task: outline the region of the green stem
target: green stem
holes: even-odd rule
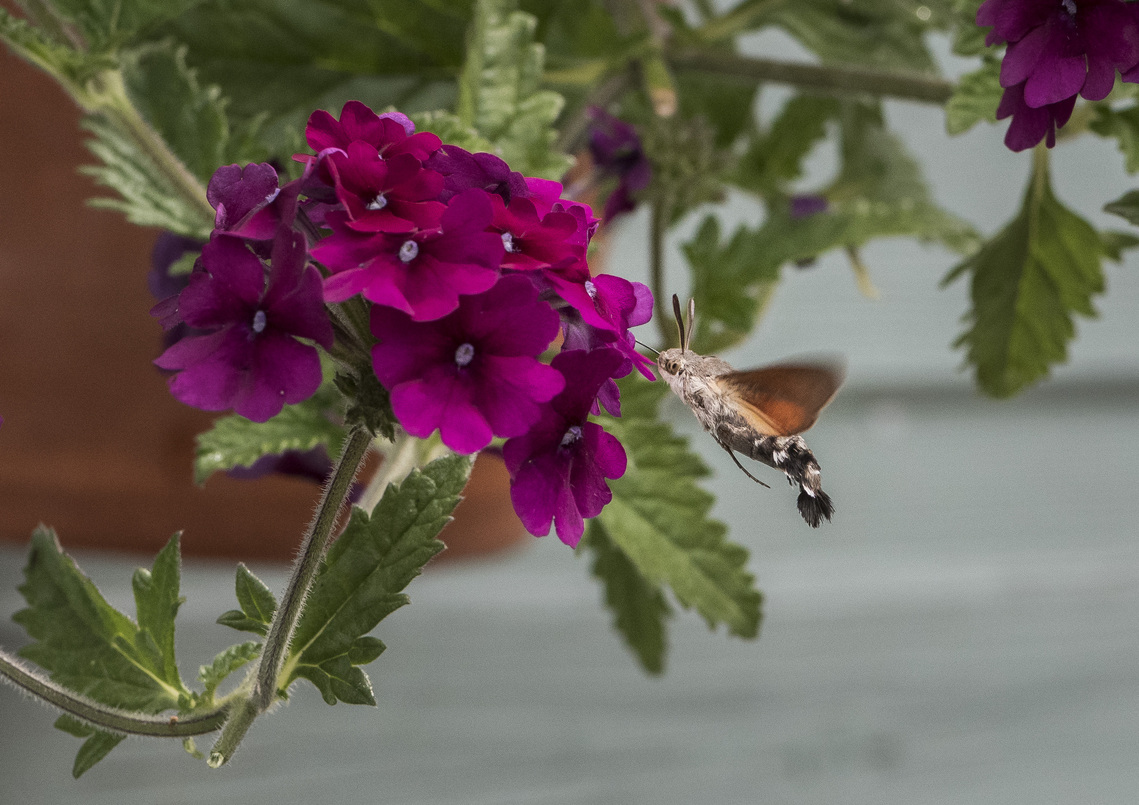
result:
[[[7,652],[0,650],[0,677],[71,716],[99,728],[113,732],[140,736],[182,738],[205,734],[218,730],[226,720],[230,705],[224,704],[208,711],[178,717],[150,715],[128,711],[102,704],[59,685],[49,678],[26,666]]]
[[[257,682],[252,699],[263,713],[276,699],[279,673],[287,657],[287,651],[307,597],[321,562],[339,512],[372,439],[372,434],[362,427],[355,427],[347,437],[342,453],[324,490],[317,513],[304,538],[292,574],[267,633],[257,674]]]
[[[956,86],[953,82],[938,76],[914,73],[901,73],[838,65],[819,65],[785,62],[742,56],[726,52],[715,52],[703,50],[680,50],[669,53],[667,57],[674,69],[699,71],[732,78],[788,84],[796,87],[837,94],[860,93],[942,105],[950,98]]]

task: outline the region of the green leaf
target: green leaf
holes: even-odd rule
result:
[[[204,686],[203,701],[212,705],[214,695],[218,687],[230,674],[239,669],[260,655],[262,643],[258,641],[250,641],[231,646],[219,653],[208,666],[204,665],[199,668],[199,678]]]
[[[466,60],[459,83],[458,118],[495,144],[496,151],[512,168],[529,176],[558,179],[571,165],[571,158],[552,150],[557,135],[552,127],[563,106],[563,98],[555,92],[540,89],[544,59],[544,48],[534,41],[537,18],[517,10],[517,0],[478,0],[468,37]]]
[[[31,24],[28,20],[15,17],[5,9],[0,8],[0,41],[4,41],[20,57],[40,67],[57,79],[70,91],[73,87],[81,84],[98,69],[108,66],[105,62],[91,57],[50,36],[43,30]]]
[[[681,245],[692,271],[692,290],[698,312],[697,329],[693,342],[702,351],[715,352],[740,342],[752,332],[758,315],[770,299],[778,283],[780,264],[763,238],[756,237],[743,227],[737,229],[730,241],[722,245],[719,223],[713,216],[707,216],[691,240]]]
[[[623,552],[615,546],[601,521],[595,518],[589,522],[584,545],[596,553],[592,573],[602,582],[605,595],[605,602],[614,615],[614,625],[647,673],[656,675],[663,673],[667,648],[666,621],[673,613],[660,587],[647,581]]]
[[[1119,150],[1125,155],[1125,166],[1128,173],[1139,171],[1139,104],[1123,109],[1115,110],[1105,103],[1093,105],[1094,117],[1088,125],[1093,131],[1105,137],[1114,137],[1118,142]]]
[[[946,106],[946,130],[951,135],[962,134],[980,121],[996,122],[996,112],[1004,91],[999,82],[1000,62],[995,59],[989,59],[980,69],[962,76]]]
[[[800,177],[804,160],[825,136],[827,123],[839,115],[840,105],[836,99],[809,95],[801,95],[792,98],[784,104],[766,132],[759,133],[752,138],[731,179],[738,186],[749,191],[765,195]]]
[[[326,384],[314,396],[299,404],[284,406],[281,413],[263,423],[256,423],[235,414],[215,420],[212,430],[198,435],[195,459],[195,483],[202,484],[215,472],[252,464],[264,455],[279,454],[289,450],[306,451],[323,444],[330,455],[338,455],[345,435],[345,428],[329,419],[329,413],[341,404],[339,393],[332,384]]]
[[[942,283],[948,283],[965,274],[970,274],[972,309],[965,317],[968,328],[954,344],[967,348],[967,362],[974,367],[978,387],[994,397],[1008,397],[1048,375],[1051,366],[1067,359],[1067,344],[1075,335],[1073,315],[1096,316],[1091,298],[1105,289],[1100,259],[1106,252],[1098,234],[1085,220],[1063,206],[1053,194],[1046,165],[1039,157],[1019,215],[974,255],[956,266]]]
[[[1139,225],[1139,190],[1133,190],[1125,194],[1116,200],[1105,205],[1104,211],[1120,216],[1132,224]]]
[[[667,425],[656,419],[656,407],[668,388],[663,384],[635,380],[622,382],[622,418],[605,417],[604,426],[623,443],[631,465],[623,477],[609,483],[614,497],[598,517],[613,544],[623,553],[648,585],[668,585],[682,606],[696,609],[712,629],[722,622],[733,635],[753,639],[758,633],[762,598],[746,568],[747,550],[726,540],[725,525],[707,516],[715,499],[695,482],[709,473],[705,465]]]
[[[882,68],[905,68],[936,73],[936,64],[924,44],[925,34],[945,23],[940,3],[918,0],[860,0],[856,3],[845,0],[797,0],[792,3],[775,4],[772,13],[764,20],[780,26],[823,61],[837,63],[850,62]]]
[[[191,695],[180,680],[173,654],[173,615],[179,603],[177,536],[161,551],[151,571],[136,575],[134,583],[141,627],[109,605],[94,585],[62,550],[52,530],[42,526],[33,533],[24,584],[19,588],[29,606],[12,616],[35,641],[21,648],[19,654],[46,669],[55,682],[101,703],[124,709],[155,713],[174,708]],[[86,741],[75,766],[77,776],[103,757],[120,738],[82,725]],[[72,731],[70,719],[62,727]]]
[[[266,585],[259,579],[242,563],[238,563],[236,574],[236,596],[241,609],[228,611],[218,618],[217,623],[242,631],[252,632],[265,637],[277,606],[277,601]]]
[[[57,15],[61,23],[69,24],[76,29],[86,48],[93,52],[114,52],[163,22],[177,16],[202,0],[117,0],[111,3],[104,0],[53,0],[50,5],[53,15]]]
[[[86,739],[78,751],[73,764],[72,775],[77,779],[101,760],[114,748],[124,740],[126,736],[99,731],[90,725],[65,715],[59,717],[54,724],[55,728],[77,737]]]
[[[988,50],[985,39],[989,29],[980,27],[976,23],[976,14],[983,0],[952,0],[953,51],[958,55],[965,56],[974,56],[982,54]]]
[[[372,660],[383,650],[381,641],[365,636],[385,617],[409,601],[402,591],[421,571],[424,564],[444,547],[435,537],[451,517],[470,472],[471,457],[451,456],[436,460],[421,471],[414,471],[399,485],[391,484],[370,516],[360,508],[353,508],[347,527],[328,551],[291,644],[290,655],[280,679],[282,692],[298,677],[310,680],[330,705],[339,701],[374,704],[366,675],[356,666]]]

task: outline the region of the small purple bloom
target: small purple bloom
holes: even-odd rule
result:
[[[446,317],[428,322],[418,322],[393,307],[372,307],[371,328],[378,341],[372,351],[374,371],[382,384],[390,391],[393,411],[403,428],[414,437],[427,438],[438,428],[443,444],[460,453],[471,453],[486,447],[494,436],[509,437],[522,435],[538,420],[546,404],[564,388],[562,374],[536,360],[558,333],[558,317],[524,276],[505,276],[487,293],[462,297],[458,309]]]
[[[170,346],[155,362],[159,367],[176,372],[169,380],[170,390],[179,401],[206,410],[232,410],[254,421],[262,422],[279,413],[283,405],[298,403],[314,394],[321,382],[321,366],[316,348],[297,339],[309,339],[329,349],[335,337],[323,305],[320,274],[314,267],[307,267],[304,237],[284,229],[273,246],[271,266],[267,281],[263,264],[240,240],[216,235],[203,248],[201,260],[185,290],[178,297],[178,318],[193,327],[208,331],[205,335],[188,337]]]
[[[334,273],[325,280],[325,296],[329,301],[340,302],[360,292],[372,302],[404,311],[417,321],[436,319],[456,310],[460,295],[485,292],[495,284],[503,252],[502,240],[498,234],[485,231],[491,222],[492,212],[488,194],[475,188],[455,196],[442,216],[440,228],[403,234],[378,233],[369,235],[349,230],[345,213],[329,213],[328,220],[335,232],[313,249],[313,255]]]
[[[826,198],[818,195],[795,195],[790,198],[789,207],[789,213],[792,219],[806,218],[826,211],[829,205]]]
[[[600,388],[617,370],[625,358],[613,350],[599,349],[589,352],[577,350],[563,351],[553,358],[552,366],[565,377],[565,389],[546,406],[539,421],[524,435],[508,440],[503,447],[503,457],[511,478],[511,499],[516,512],[529,532],[537,536],[547,535],[553,522],[560,540],[574,548],[584,533],[584,519],[596,516],[613,497],[605,479],[616,479],[624,474],[627,464],[625,451],[617,439],[587,418]]]
[[[1022,150],[1047,137],[1049,148],[1055,143],[1055,128],[1067,121],[1077,94],[1089,100],[1103,100],[1114,86],[1116,71],[1122,72],[1125,81],[1139,81],[1139,6],[1119,0],[986,0],[976,12],[977,25],[993,27],[985,41],[992,46],[1006,41],[1009,45],[1001,65],[1000,84],[1007,89],[997,118],[1014,117],[1006,142],[1012,150]]]
[[[444,185],[440,200],[447,201],[453,196],[466,190],[477,188],[499,196],[508,204],[515,198],[529,196],[526,179],[518,172],[511,170],[508,164],[496,155],[482,152],[473,154],[453,145],[445,144],[426,161],[426,167],[436,171],[444,176]]]
[[[618,178],[618,184],[608,197],[603,213],[604,221],[611,222],[616,216],[634,209],[633,195],[648,186],[652,178],[652,168],[635,127],[597,107],[592,107],[590,111],[595,122],[590,135],[589,147],[594,163],[602,174]]]
[[[377,153],[386,158],[400,154],[410,154],[422,162],[442,146],[437,136],[428,132],[414,133],[414,125],[407,116],[397,112],[378,114],[359,101],[349,101],[343,107],[339,121],[323,110],[318,110],[310,116],[306,130],[306,139],[310,147],[318,153],[330,148],[346,150],[351,142],[358,141],[366,143],[376,149]]]
[[[327,164],[334,181],[338,198],[348,214],[348,226],[356,231],[405,233],[418,229],[430,229],[437,226],[446,206],[437,200],[443,185],[443,175],[431,170],[426,170],[414,156],[402,154],[383,159],[366,142],[354,141],[348,145],[347,151],[334,151],[329,154]]]

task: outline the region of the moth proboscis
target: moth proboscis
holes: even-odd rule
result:
[[[681,346],[660,352],[656,363],[664,380],[749,478],[767,487],[740,463],[737,452],[784,472],[791,484],[799,483],[798,511],[811,527],[818,527],[823,519],[830,520],[835,508],[831,499],[821,488],[820,466],[800,434],[810,428],[841,385],[845,373],[841,360],[789,362],[739,372],[719,357],[699,355],[689,348],[694,327],[695,301],[690,299],[686,327],[678,297],[673,295],[673,306],[679,330]]]

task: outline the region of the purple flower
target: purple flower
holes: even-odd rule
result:
[[[379,115],[359,101],[349,101],[343,107],[339,121],[323,110],[318,110],[310,116],[306,130],[306,139],[310,147],[318,153],[330,148],[347,149],[351,142],[360,141],[372,146],[380,155],[386,158],[401,154],[410,154],[422,162],[442,146],[437,136],[428,132],[415,133],[414,125],[406,115],[394,112]]]
[[[441,218],[440,228],[403,234],[380,233],[367,235],[349,230],[345,213],[329,213],[328,220],[335,232],[312,251],[313,255],[334,273],[325,280],[325,295],[329,301],[340,302],[360,292],[372,302],[404,311],[417,321],[436,319],[456,310],[460,295],[485,292],[495,284],[503,252],[502,240],[498,234],[485,231],[491,222],[492,212],[488,194],[474,188],[455,196]]]
[[[978,26],[993,26],[986,39],[986,44],[1010,43],[1001,66],[1000,82],[1006,89],[998,118],[1014,117],[1006,143],[1014,150],[1022,150],[1047,137],[1049,148],[1055,143],[1055,128],[1067,121],[1077,94],[1089,100],[1102,100],[1111,92],[1118,69],[1126,82],[1139,80],[1139,7],[1121,0],[986,0],[975,15]]]
[[[1035,108],[1029,106],[1024,100],[1024,83],[1006,89],[997,110],[997,119],[1002,120],[1011,116],[1012,121],[1005,137],[1005,144],[1010,150],[1021,151],[1034,146],[1044,139],[1048,148],[1055,146],[1056,130],[1064,125],[1071,116],[1076,100],[1076,94],[1062,101]]]
[[[418,229],[429,229],[437,227],[446,205],[437,200],[443,185],[443,175],[423,168],[421,162],[408,153],[381,159],[372,147],[360,140],[348,144],[347,151],[331,151],[326,162],[335,184],[337,196],[347,212],[349,227],[357,231],[406,233]]]
[[[541,419],[524,435],[508,440],[503,447],[503,457],[511,478],[511,499],[516,512],[529,532],[537,536],[547,535],[552,522],[560,540],[572,547],[577,545],[584,531],[584,519],[596,516],[613,497],[605,479],[616,479],[624,474],[628,462],[620,441],[587,418],[599,390],[625,359],[612,349],[598,349],[590,352],[577,350],[563,351],[553,358],[552,366],[565,377],[565,389],[543,408]]]
[[[296,207],[297,187],[282,198],[277,171],[267,163],[240,166],[235,164],[217,168],[207,187],[207,200],[216,210],[214,231],[252,240],[271,240],[281,225],[291,226]]]
[[[239,240],[215,234],[203,249],[200,264],[178,298],[177,318],[194,328],[210,331],[205,335],[188,337],[170,346],[154,363],[176,373],[168,382],[173,395],[186,404],[206,410],[232,410],[258,423],[278,414],[284,404],[298,403],[314,394],[321,382],[321,366],[316,348],[297,339],[311,339],[327,349],[332,346],[334,334],[323,305],[320,272],[306,265],[305,239],[300,234],[284,229],[275,243],[267,282],[262,262]]]
[[[503,268],[522,270],[578,265],[585,266],[585,246],[573,241],[578,229],[578,222],[573,215],[562,211],[552,211],[540,216],[533,202],[526,198],[516,198],[507,205],[497,196],[490,196],[494,212],[492,227],[500,233],[505,253],[502,264]]]
[[[825,197],[817,195],[793,195],[789,201],[789,214],[792,219],[800,219],[809,217],[827,211],[829,204]]]
[[[558,317],[549,305],[539,300],[536,290],[524,275],[502,277],[493,288],[483,294],[462,297],[457,310],[442,319],[419,323],[396,308],[373,306],[370,325],[379,342],[372,349],[374,371],[382,384],[390,391],[393,410],[402,427],[413,436],[427,438],[438,428],[443,443],[459,453],[471,453],[486,447],[494,436],[507,437],[523,435],[540,416],[545,404],[564,388],[562,374],[537,360],[558,332]]]
[[[632,195],[650,185],[652,175],[652,168],[635,127],[597,107],[593,107],[589,110],[595,122],[590,134],[589,149],[594,162],[601,174],[618,178],[618,184],[607,199],[603,214],[604,220],[608,223],[620,214],[633,210],[635,206]]]
[[[427,167],[444,175],[444,188],[439,200],[446,201],[455,195],[469,189],[478,188],[499,196],[508,204],[517,197],[528,196],[527,180],[518,172],[512,171],[507,163],[495,155],[488,153],[470,153],[456,146],[445,144],[425,163]]]

